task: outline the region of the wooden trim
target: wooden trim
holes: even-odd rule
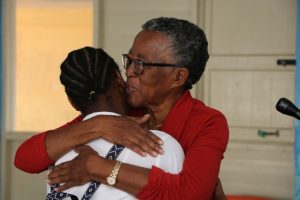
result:
[[[14,88],[15,61],[15,11],[16,0],[3,0],[2,2],[3,20],[2,18],[3,26],[3,62],[3,74],[5,85],[3,89],[3,110],[2,115],[3,121],[1,129],[1,139],[2,137],[1,146],[1,163],[3,163],[1,166],[1,199],[10,199],[10,193],[8,192],[9,180],[9,171],[10,167],[8,162],[7,164],[8,149],[8,145],[5,138],[6,132],[13,127],[14,121],[14,105],[13,101],[15,92],[14,93]]]
[[[93,29],[94,27],[93,34],[93,41],[94,47],[103,48],[104,44],[104,33],[103,29],[104,25],[104,0],[94,0],[93,3]]]

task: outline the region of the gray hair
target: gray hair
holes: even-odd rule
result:
[[[155,18],[148,21],[142,26],[143,30],[148,30],[162,33],[171,39],[171,47],[174,51],[174,56],[178,65],[186,67],[189,71],[189,75],[188,80],[185,86],[185,89],[191,89],[193,84],[197,83],[200,79],[205,69],[206,63],[209,57],[208,50],[208,43],[205,34],[202,29],[190,22],[186,20],[167,17],[158,17],[160,18]]]

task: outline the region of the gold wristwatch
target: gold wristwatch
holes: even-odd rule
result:
[[[118,161],[116,161],[116,163],[110,174],[106,179],[106,180],[108,184],[108,185],[113,186],[116,184],[116,179],[120,169],[122,163]]]

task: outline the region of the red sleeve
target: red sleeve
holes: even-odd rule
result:
[[[148,182],[137,195],[137,199],[161,199],[174,200],[179,199],[200,200],[207,200],[211,199],[217,180],[219,172],[221,161],[223,158],[223,153],[225,152],[228,141],[229,133],[227,123],[224,117],[219,115],[218,117],[214,117],[210,122],[206,123],[205,127],[198,127],[198,136],[192,139],[191,143],[185,151],[185,158],[182,171],[178,174],[169,174],[156,167],[152,167],[148,177]],[[185,134],[189,134],[186,131]]]
[[[54,162],[48,156],[45,146],[45,139],[47,132],[43,132],[33,136],[24,142],[19,146],[15,155],[14,165],[19,169],[29,173],[38,173],[44,171],[50,165]]]
[[[55,162],[49,158],[46,147],[45,139],[48,132],[49,131],[47,131],[35,135],[23,142],[18,148],[16,152],[15,157],[14,163],[15,167],[23,171],[30,173],[39,173],[47,169],[49,165],[53,164]],[[80,116],[58,128],[59,129],[70,126],[71,125],[79,122],[82,121],[82,116]]]

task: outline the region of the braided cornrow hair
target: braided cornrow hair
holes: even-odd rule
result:
[[[101,49],[97,49],[92,47],[85,47],[80,49],[70,52],[66,58],[61,65],[61,69],[60,82],[65,86],[65,91],[68,96],[76,105],[79,109],[83,109],[88,103],[93,101],[97,93],[98,94],[103,94],[109,89],[112,82],[116,77],[115,74],[115,70],[119,70],[118,66],[115,62],[106,52]]]

